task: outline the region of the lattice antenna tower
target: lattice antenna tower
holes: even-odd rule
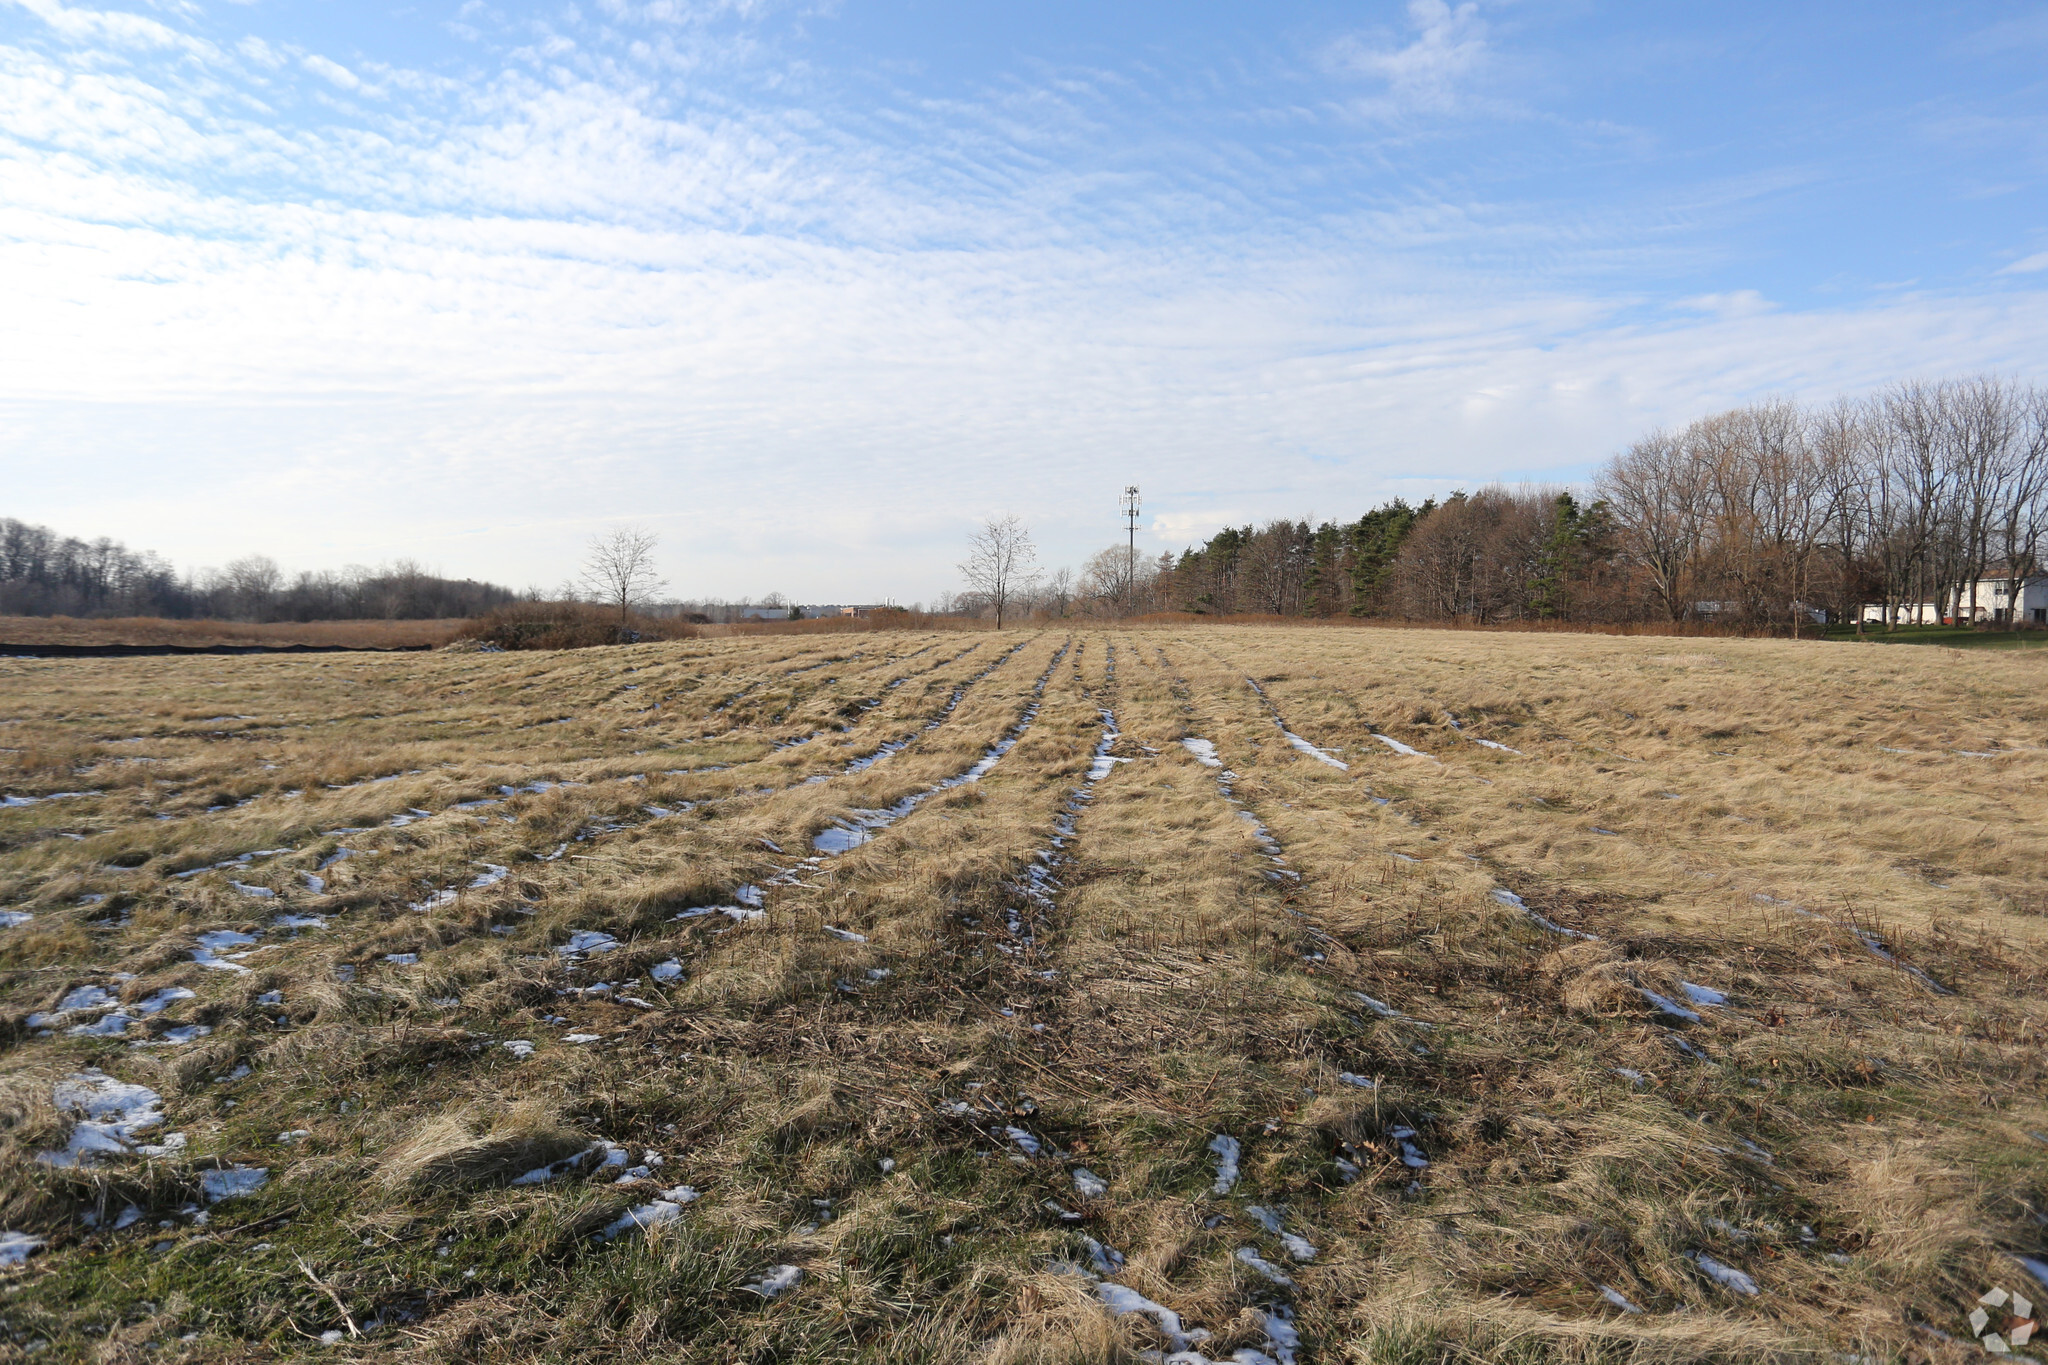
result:
[[[1135,594],[1135,533],[1140,514],[1140,491],[1138,486],[1132,485],[1125,488],[1121,501],[1122,513],[1127,529],[1127,560],[1124,596],[1127,610],[1133,602]]]

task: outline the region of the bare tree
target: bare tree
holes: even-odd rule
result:
[[[2018,624],[2022,584],[2039,572],[2044,541],[2048,541],[2048,393],[2030,391],[2023,396],[2023,428],[2009,459],[2007,495],[1998,520],[1996,549],[2002,558],[2006,605],[2002,619]]]
[[[274,599],[284,584],[283,572],[273,559],[260,555],[250,555],[229,563],[223,574],[223,581],[234,603],[235,613],[244,619],[259,621],[265,618]]]
[[[1704,527],[1705,481],[1697,449],[1691,441],[1655,431],[1615,458],[1599,477],[1598,494],[1610,504],[1629,550],[1646,571],[1649,585],[1667,619],[1676,622],[1690,613]]]
[[[1070,568],[1062,567],[1054,572],[1047,581],[1043,599],[1044,605],[1050,615],[1063,618],[1067,615],[1074,596],[1073,574]]]
[[[985,598],[995,611],[997,628],[1001,627],[1012,601],[1028,591],[1038,574],[1036,551],[1028,530],[1015,515],[987,519],[971,539],[968,556],[958,567],[973,591]]]
[[[579,584],[594,599],[617,608],[621,625],[627,621],[631,607],[667,585],[656,573],[653,556],[659,540],[657,533],[643,527],[625,527],[593,536]]]

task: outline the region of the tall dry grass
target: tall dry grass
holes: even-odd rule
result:
[[[554,653],[0,663],[15,708],[0,736],[0,793],[93,793],[0,810],[0,904],[35,916],[0,933],[0,1217],[50,1243],[14,1275],[7,1330],[78,1356],[120,1331],[169,1360],[295,1355],[349,1317],[374,1334],[344,1351],[438,1359],[1125,1361],[1170,1345],[1150,1317],[1107,1314],[1083,1236],[1129,1258],[1112,1281],[1179,1312],[1211,1359],[1275,1347],[1266,1314],[1286,1305],[1307,1361],[1947,1359],[1969,1302],[2042,1246],[2041,701],[2024,658],[1830,651],[1793,643],[1150,626],[1142,629],[789,633]],[[49,1087],[86,1065],[153,1087],[185,1149],[66,1173],[33,1160],[69,1132]],[[169,988],[193,991],[119,1038],[39,1034],[26,1020],[92,983],[134,1006]],[[805,865],[811,836],[959,775],[1037,706],[1032,723],[980,781],[940,791],[858,849]],[[270,1183],[198,1223],[180,1211],[216,1163],[267,1166]],[[654,1232],[600,1238],[622,1215],[685,1183],[699,1194]],[[215,930],[253,935],[239,973],[193,960]],[[1643,993],[1687,1003],[1686,982],[1728,994],[1684,1023]],[[1240,1182],[1219,1196],[1211,1138],[1242,1144]],[[744,885],[766,888],[762,919],[710,912]],[[1317,1249],[1303,1262],[1246,1211],[1256,1204]],[[743,1288],[783,1264],[803,1280],[772,1302]],[[1742,1272],[1760,1292],[1736,1295],[1702,1270],[1700,1253]],[[618,946],[573,963],[555,950],[591,930]],[[1231,776],[1227,795],[1186,741],[1209,741]],[[212,1031],[177,1045],[131,1046],[198,1023]],[[1089,783],[1108,708],[1120,731]],[[854,774],[846,764],[908,737],[908,746]]]
[[[444,645],[455,638],[464,623],[460,620],[369,620],[257,623],[210,620],[178,620],[163,618],[78,618],[58,617],[0,617],[0,645],[176,645],[180,646],[305,644],[370,649]]]

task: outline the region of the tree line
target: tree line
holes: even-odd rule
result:
[[[1490,487],[1412,506],[1399,498],[1346,523],[1283,519],[1226,529],[1175,557],[1135,558],[1124,545],[1101,550],[1077,574],[1061,571],[1009,585],[1005,614],[1129,616],[1156,612],[1425,621],[1713,624],[1794,634],[1819,622],[1931,618],[2005,620],[2024,583],[2040,575],[2048,519],[2048,392],[1995,377],[1903,383],[1868,398],[1805,406],[1778,398],[1702,418],[1677,431],[1652,431],[1602,465],[1586,490]],[[990,584],[968,564],[970,590],[944,605],[973,614],[989,614]]]
[[[158,554],[133,551],[109,537],[86,541],[11,518],[0,518],[0,615],[102,617],[141,616],[262,622],[365,619],[435,619],[472,616],[517,599],[522,595],[486,581],[443,579],[408,559],[375,568],[361,566],[288,575],[267,556],[246,556],[224,566],[181,575]]]

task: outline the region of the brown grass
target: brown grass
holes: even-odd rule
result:
[[[307,644],[367,649],[443,645],[454,639],[465,622],[460,619],[386,621],[370,620],[263,623],[155,618],[76,618],[58,617],[0,617],[0,654],[7,645],[178,645],[182,646]]]
[[[77,1355],[124,1321],[165,1360],[289,1358],[350,1313],[380,1325],[359,1353],[436,1360],[1128,1361],[1169,1344],[1149,1317],[1105,1313],[1082,1236],[1129,1257],[1116,1280],[1208,1331],[1207,1356],[1272,1349],[1265,1313],[1288,1305],[1310,1361],[1961,1359],[1940,1341],[1991,1283],[2028,1288],[2011,1254],[2040,1254],[2047,1124],[2041,1056],[2048,711],[2030,658],[1716,640],[1172,627],[1155,629],[794,633],[555,653],[0,663],[14,710],[0,737],[0,793],[94,792],[0,811],[0,904],[36,917],[0,934],[0,1214],[52,1243],[15,1275],[8,1326]],[[157,1089],[184,1153],[63,1174],[32,1159],[66,1131],[48,1086],[87,1064]],[[116,1038],[35,1035],[25,1016],[95,982],[133,1006],[170,986],[196,993]],[[953,778],[1007,734],[1017,742],[979,781],[936,792],[864,846],[813,865],[797,861],[819,830]],[[179,1212],[209,1162],[268,1166],[271,1184],[196,1223]],[[508,1183],[602,1138],[660,1166],[621,1186],[616,1168]],[[666,1226],[601,1243],[593,1234],[679,1184],[700,1193]],[[201,934],[257,934],[244,974],[194,962]],[[1240,1184],[1219,1197],[1208,1142],[1222,1132],[1243,1144]],[[1118,721],[1111,770],[1074,809],[1108,707]],[[1687,981],[1730,996],[1681,1025],[1643,993],[1684,1002]],[[769,1304],[742,1288],[776,1264],[804,1270],[799,1289]],[[1318,1252],[1299,1263],[1246,1210],[1272,1208]],[[707,914],[744,884],[766,887],[764,919]],[[617,949],[568,964],[555,951],[579,930],[615,935]],[[1750,1275],[1761,1293],[1737,1296],[1702,1272],[1700,1252]],[[147,1217],[122,1233],[76,1221],[134,1200]],[[1231,773],[1230,802],[1185,739],[1210,740]],[[176,1047],[129,1043],[192,1023],[213,1031]],[[1497,892],[1597,942],[1548,934]],[[856,774],[845,763],[910,736],[909,746]],[[175,873],[275,848],[289,850],[183,879]],[[1349,766],[1295,749],[1274,718]],[[1283,1268],[1293,1287],[1267,1281],[1238,1250]]]

